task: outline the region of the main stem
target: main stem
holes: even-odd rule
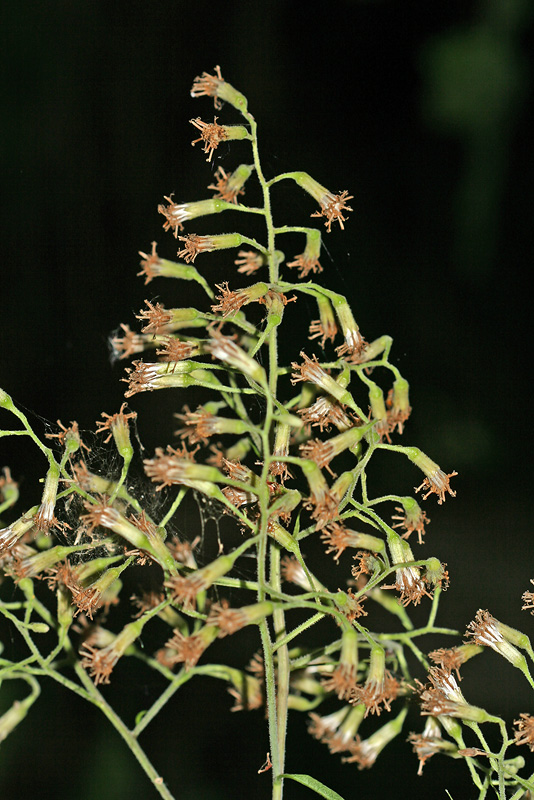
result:
[[[280,775],[284,774],[289,685],[289,660],[287,644],[277,648],[277,664],[275,669],[273,653],[273,642],[265,622],[262,632],[266,678],[266,688],[273,780],[272,800],[283,800],[283,780]],[[264,597],[267,554],[267,532],[269,497],[267,482],[271,460],[271,433],[273,409],[272,398],[276,400],[278,372],[277,327],[273,327],[268,336],[269,364],[269,391],[263,435],[264,461],[262,475],[262,486],[265,490],[261,498],[261,539],[258,555],[258,598],[260,602]],[[278,282],[278,265],[275,248],[275,233],[271,210],[270,191],[262,171],[259,155],[256,123],[252,115],[245,114],[251,126],[253,156],[257,177],[262,188],[269,260],[269,280],[272,285]],[[269,580],[271,588],[278,592],[281,588],[280,549],[273,543],[269,546],[270,556]],[[278,609],[273,612],[274,644],[286,635],[285,616],[283,610]]]

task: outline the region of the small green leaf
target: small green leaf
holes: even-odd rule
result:
[[[136,715],[135,720],[135,725],[137,726],[141,721],[145,715],[146,715],[147,711],[145,708],[144,710],[142,710]]]
[[[279,777],[293,780],[302,784],[313,790],[317,794],[329,800],[343,800],[342,796],[316,779],[306,774],[284,774]]]

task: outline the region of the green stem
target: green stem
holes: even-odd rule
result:
[[[174,800],[174,796],[166,787],[163,780],[156,770],[139,744],[135,735],[123,722],[113,709],[105,700],[78,661],[74,667],[76,674],[90,696],[92,701],[100,710],[121,736],[160,796],[166,800]]]

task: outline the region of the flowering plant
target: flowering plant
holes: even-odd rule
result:
[[[327,233],[346,222],[352,198],[346,190],[334,194],[305,172],[288,172],[266,179],[260,159],[256,124],[244,95],[227,82],[217,69],[194,80],[191,96],[213,98],[217,112],[225,102],[242,114],[242,125],[191,120],[209,162],[220,144],[239,139],[250,146],[249,160],[228,173],[219,166],[210,187],[212,198],[178,204],[170,197],[158,208],[179,244],[178,263],[159,256],[155,242],[141,262],[145,284],[160,276],[197,283],[205,297],[204,307],[169,308],[147,299],[139,334],[126,325],[111,341],[116,358],[138,357],[127,370],[125,397],[162,389],[196,390],[208,398],[192,412],[186,405],[179,412],[178,444],[159,448],[142,465],[152,488],[136,494],[128,477],[135,453],[130,434],[137,415],[124,404],[116,414],[104,414],[96,426],[120,457],[120,469],[108,472],[91,469],[91,455],[75,421],[47,435],[54,443],[42,441],[8,394],[0,390],[0,407],[15,417],[15,427],[1,430],[1,436],[28,436],[49,464],[40,501],[0,529],[0,567],[8,589],[0,600],[0,611],[28,648],[20,659],[0,658],[0,680],[24,680],[29,692],[0,717],[0,742],[21,722],[39,694],[41,678],[50,677],[100,709],[124,740],[162,798],[174,796],[140,744],[141,735],[193,676],[211,676],[226,684],[240,711],[265,707],[269,740],[263,771],[272,774],[272,800],[282,799],[285,781],[296,781],[331,800],[341,796],[308,770],[305,754],[297,771],[286,771],[285,759],[289,712],[309,714],[309,733],[359,769],[371,767],[389,742],[403,731],[410,700],[418,698],[424,720],[420,732],[408,734],[421,769],[436,752],[465,762],[481,798],[494,791],[501,800],[534,791],[534,778],[519,776],[525,760],[506,756],[511,741],[503,720],[467,702],[458,684],[460,666],[487,647],[495,649],[534,685],[524,653],[534,658],[528,638],[480,610],[469,628],[467,643],[426,653],[422,642],[430,633],[456,637],[458,632],[436,624],[440,597],[449,580],[445,566],[435,556],[416,557],[411,545],[422,547],[428,518],[421,504],[434,494],[440,506],[452,491],[449,474],[418,448],[398,443],[411,412],[408,383],[390,359],[392,340],[387,334],[369,343],[363,338],[346,297],[319,284],[322,230],[311,226],[274,225],[272,188],[283,181],[294,183],[319,206],[310,216],[321,218]],[[105,685],[116,681],[133,658],[167,682],[159,698],[128,727],[108,701]],[[213,558],[198,537],[180,538],[175,530],[187,493],[228,520]],[[391,493],[374,497],[368,484],[368,465],[395,455],[411,461],[418,498]],[[307,343],[282,364],[279,332],[301,304],[313,303],[318,317],[310,321],[309,336],[319,354]],[[191,221],[223,213],[262,220],[265,241],[235,231],[203,235],[184,231]],[[243,669],[218,663],[217,641],[250,626],[257,630],[259,651]],[[235,249],[237,274],[256,281],[233,289],[234,276],[212,286],[195,265],[198,255]],[[132,599],[133,620],[117,626],[116,606],[127,607],[124,586],[127,571],[135,567],[147,576],[143,594]],[[9,514],[18,499],[18,488],[7,466],[0,481],[0,514]],[[150,654],[140,644],[156,618],[169,630]],[[514,742],[534,747],[534,717],[522,714]],[[322,575],[327,557],[348,568],[334,589]],[[498,753],[488,747],[481,724],[497,723],[503,740]],[[378,606],[390,615],[391,627],[379,630],[368,626]],[[415,627],[407,608],[428,603],[426,624]],[[303,250],[288,260],[280,248],[299,236]],[[260,205],[246,205],[242,199],[251,181],[259,191]],[[309,644],[308,631],[322,622],[322,644]],[[422,668],[430,674],[427,686],[415,677]],[[323,541],[319,557],[312,543]],[[466,747],[465,732],[475,740]]]

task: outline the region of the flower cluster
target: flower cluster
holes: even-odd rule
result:
[[[212,98],[218,117],[191,120],[207,160],[231,153],[234,140],[245,158],[210,172],[209,198],[187,201],[168,193],[158,208],[169,243],[139,251],[144,283],[167,277],[178,287],[176,306],[148,298],[137,316],[139,333],[124,324],[111,341],[115,358],[134,359],[126,369],[125,394],[137,411],[123,403],[117,413],[101,413],[92,450],[83,442],[76,422],[49,435],[50,447],[42,442],[6,393],[0,391],[0,410],[15,415],[19,428],[1,434],[30,436],[49,463],[37,504],[23,513],[12,514],[19,490],[7,467],[0,478],[0,567],[11,588],[4,615],[31,647],[25,664],[31,677],[68,669],[60,680],[88,698],[123,730],[97,686],[110,683],[135,657],[139,669],[154,669],[168,685],[125,738],[139,746],[139,733],[194,675],[222,680],[235,702],[233,711],[264,707],[271,738],[269,764],[278,787],[286,774],[284,740],[289,709],[309,714],[309,732],[345,763],[368,769],[403,728],[410,701],[419,700],[422,732],[409,734],[421,768],[434,753],[469,759],[477,788],[499,787],[500,796],[531,785],[508,760],[489,751],[482,734],[476,744],[491,766],[472,763],[476,748],[466,748],[460,731],[499,720],[468,701],[459,687],[461,666],[488,647],[522,672],[534,687],[526,657],[534,658],[528,637],[481,610],[468,628],[466,643],[424,653],[421,637],[454,632],[435,625],[440,597],[449,582],[445,563],[421,550],[430,521],[426,507],[455,496],[455,471],[447,472],[417,447],[407,444],[411,411],[409,385],[391,354],[393,341],[388,334],[367,342],[347,297],[320,284],[323,237],[349,229],[352,193],[331,191],[305,172],[285,172],[266,179],[260,159],[256,124],[244,95],[224,79],[219,67],[194,79],[192,98]],[[136,429],[143,433],[142,402],[152,409],[162,393],[173,398],[177,440],[144,452]],[[273,224],[274,184],[306,191],[314,210],[308,227]],[[418,495],[376,490],[376,475],[394,457],[406,465]],[[263,649],[246,669],[224,663],[229,650],[220,640],[232,636],[254,639]],[[516,722],[515,742],[534,748],[534,719],[525,711]],[[230,266],[211,282],[202,272],[214,253]],[[264,241],[239,231],[238,222],[261,217]],[[310,321],[307,340],[298,343],[291,327],[298,315]],[[29,639],[45,630],[58,639],[49,651]],[[223,124],[226,104],[242,116],[242,124]],[[155,786],[160,786],[155,767],[135,752]],[[199,235],[189,226],[204,217],[214,227]],[[411,621],[413,605],[427,611],[427,623]],[[284,248],[288,238],[301,243],[287,259]],[[430,670],[426,686],[416,677],[423,664]],[[525,608],[534,609],[534,592],[524,593]],[[6,674],[23,675],[3,657]],[[128,605],[129,623],[114,612]],[[140,597],[125,594],[134,579]],[[325,556],[333,558],[335,573],[325,569]],[[186,296],[196,305],[180,306],[179,297]],[[260,206],[249,203],[250,194],[263,199]]]

